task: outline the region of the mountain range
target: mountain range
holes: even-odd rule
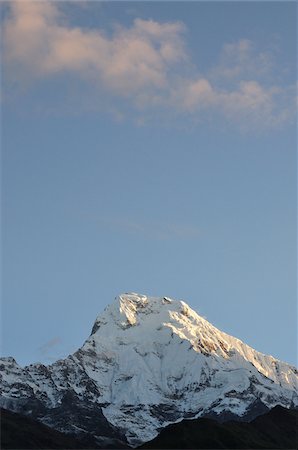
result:
[[[92,438],[100,446],[110,447],[139,446],[155,438],[168,425],[180,422],[184,419],[215,419],[220,424],[228,421],[249,422],[278,405],[288,409],[295,409],[298,405],[298,372],[296,368],[271,356],[260,353],[239,340],[219,330],[190,308],[185,302],[163,297],[151,297],[134,293],[126,293],[118,296],[96,319],[90,335],[82,346],[75,353],[50,365],[34,364],[21,368],[12,357],[0,358],[0,406],[7,410],[22,414],[60,432],[83,438]]]

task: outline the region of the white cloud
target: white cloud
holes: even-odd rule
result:
[[[196,75],[184,38],[185,27],[181,22],[161,23],[151,20],[135,19],[131,27],[115,26],[113,34],[108,35],[101,29],[87,29],[69,25],[57,2],[43,1],[24,1],[20,0],[9,3],[9,16],[4,23],[4,63],[12,79],[21,81],[25,78],[33,80],[48,78],[63,73],[79,76],[87,83],[93,85],[98,91],[126,101],[132,107],[142,111],[144,124],[146,112],[162,111],[202,118],[211,114],[248,128],[273,127],[289,121],[293,116],[295,109],[292,104],[291,88],[278,86],[271,81],[273,59],[268,51],[258,52],[250,40],[242,39],[237,42],[224,44],[219,60],[208,73]],[[111,105],[116,117],[123,117],[123,113]],[[187,77],[185,68],[194,75]]]
[[[180,101],[182,106],[187,110],[194,110],[199,107],[200,108],[208,108],[213,105],[217,102],[217,97],[216,93],[208,80],[204,78],[200,78],[189,82],[185,85],[181,86],[180,97]]]
[[[167,80],[167,72],[172,64],[184,59],[183,42],[180,35],[184,27],[178,23],[160,24],[151,20],[146,21],[136,18],[131,28],[118,27],[112,37],[108,37],[100,30],[87,30],[76,27],[70,27],[66,25],[56,3],[47,1],[41,2],[16,1],[10,4],[10,17],[4,26],[5,52],[6,61],[16,63],[36,77],[50,76],[62,72],[71,72],[104,84],[108,88],[124,96],[139,92],[142,88],[164,88]]]

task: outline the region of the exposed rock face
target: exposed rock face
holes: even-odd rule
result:
[[[191,309],[186,303],[166,298],[155,298],[132,293],[118,296],[95,321],[91,334],[82,347],[72,355],[49,366],[34,364],[21,369],[12,357],[0,359],[1,387],[1,404],[4,408],[27,414],[60,431],[80,434],[91,433],[99,439],[104,436],[127,441],[133,446],[154,438],[160,428],[186,417],[215,416],[224,420],[228,418],[251,419],[278,404],[288,408],[298,405],[298,374],[296,368],[256,351],[239,340],[220,331]]]

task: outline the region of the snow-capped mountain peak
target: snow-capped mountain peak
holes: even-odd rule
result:
[[[292,379],[285,375],[280,381],[280,374],[276,375],[274,368],[277,362],[283,364],[271,356],[261,354],[241,341],[219,330],[196,312],[184,301],[171,299],[167,297],[152,297],[135,293],[126,293],[118,296],[96,319],[92,332],[100,340],[106,336],[118,338],[128,338],[133,342],[150,347],[150,342],[161,342],[161,338],[164,343],[168,342],[170,336],[173,342],[187,341],[193,350],[206,356],[212,355],[225,358],[235,359],[235,355],[239,355],[247,361],[254,364],[259,372],[276,380],[278,378],[280,382],[286,386],[289,383],[297,382],[296,376]]]
[[[2,393],[1,404],[7,408],[23,412],[29,411],[46,423],[63,431],[74,431],[73,424],[57,421],[57,407],[63,417],[71,399],[78,411],[78,422],[82,420],[82,410],[88,410],[86,417],[96,417],[96,410],[109,433],[124,434],[131,444],[135,445],[155,437],[158,429],[170,423],[189,417],[212,415],[223,418],[235,417],[242,418],[252,417],[277,404],[287,407],[298,405],[298,380],[296,368],[257,351],[235,338],[219,330],[189,307],[185,302],[164,297],[154,297],[133,293],[126,293],[118,296],[96,319],[91,334],[80,349],[72,355],[49,366],[35,364],[21,369],[13,359],[2,359],[0,368]],[[96,435],[96,424],[85,426]]]
[[[168,311],[180,311],[183,302],[172,300],[167,297],[148,297],[148,296],[135,293],[126,293],[120,295],[115,298],[114,302],[107,307],[104,312],[99,315],[95,323],[100,323],[111,319],[117,325],[124,329],[128,328],[130,326],[140,325],[145,317],[153,314],[157,323]]]

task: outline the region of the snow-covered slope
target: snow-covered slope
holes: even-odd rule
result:
[[[196,417],[208,415],[226,418],[235,415],[244,418],[252,417],[278,404],[287,407],[298,407],[298,373],[296,368],[256,351],[239,340],[220,331],[191,309],[186,303],[165,297],[157,298],[131,293],[118,296],[97,318],[90,336],[81,348],[72,355],[49,366],[35,364],[21,369],[12,358],[2,358],[0,362],[1,384],[1,405],[7,408],[31,414],[45,423],[62,431],[74,432],[79,426],[68,421],[57,420],[57,413],[69,396],[83,409],[88,408],[96,415],[96,410],[106,431],[102,434],[120,439],[122,431],[132,446],[154,438],[161,427],[186,417]],[[89,424],[82,426],[80,432],[91,432],[96,436],[100,436],[100,431]]]

